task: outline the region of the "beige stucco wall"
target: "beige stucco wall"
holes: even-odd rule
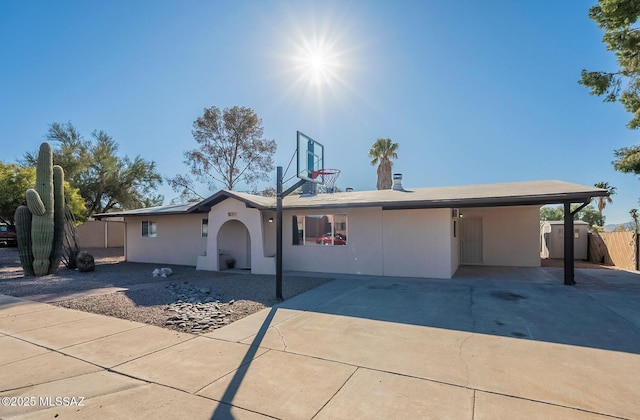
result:
[[[482,217],[483,237],[483,265],[510,266],[533,267],[540,267],[540,251],[539,232],[540,228],[539,217],[539,206],[517,206],[513,207],[471,208],[460,209],[465,217]]]
[[[276,211],[262,211],[261,214],[262,221],[261,221],[263,232],[262,242],[263,248],[263,255],[266,257],[275,257],[276,251]]]
[[[419,210],[403,210],[383,211],[384,265],[384,275],[392,276],[443,278],[450,278],[452,269],[451,258],[451,209],[421,209]]]
[[[126,217],[126,239],[125,254],[127,261],[163,264],[190,265],[196,265],[198,256],[204,254],[206,247],[206,238],[202,238],[201,229],[202,219],[207,219],[207,214],[191,214],[189,215],[166,215],[138,217]],[[142,237],[141,224],[143,220],[153,221],[157,223],[157,237]]]

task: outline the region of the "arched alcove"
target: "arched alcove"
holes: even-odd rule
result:
[[[229,220],[222,225],[219,230],[217,236],[218,250],[224,257],[221,263],[220,269],[225,269],[226,267],[224,259],[231,257],[236,260],[235,269],[251,269],[251,236],[245,224],[237,220]]]

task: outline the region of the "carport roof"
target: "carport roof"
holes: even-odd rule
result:
[[[293,210],[359,207],[379,207],[389,209],[451,208],[557,204],[562,203],[586,203],[597,197],[608,195],[608,190],[560,181],[551,180],[457,186],[422,188],[408,188],[404,191],[384,190],[342,192],[331,194],[322,194],[307,196],[290,195],[283,200],[283,208]],[[227,190],[222,190],[197,203],[165,206],[99,214],[95,218],[173,214],[206,213],[212,207],[228,198],[234,198],[245,203],[249,207],[268,210],[276,210],[276,198],[267,197]]]

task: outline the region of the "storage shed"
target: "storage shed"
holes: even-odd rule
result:
[[[541,252],[541,258],[564,258],[564,221],[546,221],[541,224],[540,234]],[[574,221],[574,259],[583,260],[588,260],[588,239],[589,223],[582,221]]]

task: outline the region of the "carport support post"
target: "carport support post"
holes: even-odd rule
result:
[[[571,211],[571,202],[564,202],[564,285],[575,285],[574,271],[574,216],[591,202],[587,201]]]
[[[570,206],[571,202],[565,202],[564,205],[564,285],[575,285],[574,272],[574,246],[573,229],[574,231],[573,216]]]

